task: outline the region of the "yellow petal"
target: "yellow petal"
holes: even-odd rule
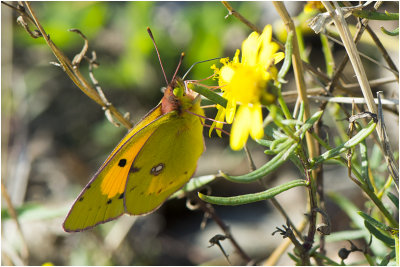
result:
[[[230,124],[231,123],[233,122],[233,119],[235,115],[236,109],[236,100],[231,97],[226,99],[228,99],[228,101],[226,109],[226,122]]]
[[[263,123],[262,112],[262,108],[260,104],[259,103],[255,103],[250,109],[251,115],[251,125],[250,134],[253,139],[258,140],[256,139],[261,139],[264,135]]]
[[[221,136],[221,131],[218,129],[222,129],[223,125],[223,123],[225,115],[225,108],[219,105],[217,105],[218,112],[215,118],[215,120],[212,124],[209,131],[209,137],[211,137],[211,134],[214,128],[220,128],[215,130],[220,138]]]
[[[270,43],[271,42],[272,32],[272,26],[269,24],[265,26],[261,35],[260,38],[262,41],[262,42],[266,43]]]
[[[235,55],[232,61],[234,63],[239,63],[239,57],[240,51],[238,48],[235,53]]]
[[[230,145],[233,150],[239,150],[243,148],[247,141],[251,124],[251,120],[250,117],[251,113],[248,107],[249,106],[240,106],[236,115],[235,120],[232,126],[230,138]]]
[[[259,42],[258,41],[259,34],[256,32],[252,32],[249,36],[242,44],[242,63],[251,66],[253,66],[257,64],[257,58]]]
[[[284,59],[285,55],[283,52],[278,52],[279,53],[276,53],[273,55],[274,59],[274,63],[276,64],[280,62],[280,61]]]
[[[268,67],[269,63],[270,65],[273,58],[274,58],[274,54],[279,50],[279,46],[276,43],[272,42],[267,44],[264,43],[259,56],[259,64],[263,65],[264,67]]]

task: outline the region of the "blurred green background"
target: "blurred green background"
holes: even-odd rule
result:
[[[126,132],[123,127],[117,128],[107,121],[101,108],[78,89],[61,69],[48,63],[56,60],[42,38],[32,39],[16,22],[17,14],[2,4],[2,101],[2,179],[17,211],[29,252],[29,265],[41,265],[48,262],[58,265],[164,265],[227,264],[217,247],[207,248],[209,238],[222,232],[211,220],[203,231],[200,227],[204,214],[186,209],[184,199],[169,201],[153,214],[142,217],[124,217],[82,233],[66,234],[61,225],[76,196]],[[171,78],[177,66],[180,53],[185,52],[186,56],[180,69],[180,76],[195,62],[217,57],[231,57],[251,31],[232,16],[225,18],[228,12],[220,2],[33,2],[32,6],[42,25],[55,44],[71,59],[82,49],[83,41],[79,35],[67,31],[72,28],[80,29],[89,40],[89,53],[95,49],[100,66],[93,72],[109,101],[123,113],[129,112],[132,122],[136,122],[158,103],[162,96],[161,89],[165,83],[153,45],[145,27],[151,27],[159,49],[167,77]],[[232,231],[250,255],[256,258],[265,258],[281,240],[278,236],[271,237],[274,227],[285,223],[277,213],[270,213],[268,204],[261,202],[240,207],[217,207],[217,211],[224,220],[233,227]],[[231,174],[243,174],[249,170],[243,152],[231,152],[227,138],[208,138],[208,128],[204,130],[207,149],[198,164],[197,176],[217,173],[221,169]],[[3,201],[2,206],[2,246],[3,264],[19,263],[16,255],[25,248]],[[231,2],[234,8],[260,28],[279,19],[271,2]],[[218,181],[213,184],[213,192],[217,195],[235,195],[263,190],[259,184],[237,185],[225,181]],[[294,219],[299,221],[305,211],[304,189],[297,189],[284,196],[295,212]],[[196,65],[187,79],[201,79],[212,75],[209,62]],[[250,140],[249,145],[258,167],[267,161],[262,149]],[[298,178],[298,173],[284,165],[274,180]],[[286,3],[292,15],[300,13],[304,3]],[[313,66],[324,68],[320,52],[315,52]],[[87,65],[84,61],[79,69],[88,77]],[[229,254],[235,253],[226,240],[223,244]],[[206,116],[215,117],[215,110],[209,109]]]
[[[184,200],[170,201],[155,213],[138,219],[132,227],[123,227],[124,220],[131,224],[136,218],[128,217],[103,225],[85,233],[69,234],[63,232],[61,225],[76,196],[126,132],[123,127],[117,128],[110,124],[100,107],[81,92],[61,69],[48,63],[56,60],[42,38],[33,39],[16,23],[17,13],[2,5],[2,176],[15,207],[21,212],[19,218],[30,250],[29,265],[40,265],[47,262],[59,265],[165,265],[197,264],[222,256],[217,248],[207,249],[210,234],[205,235],[205,242],[189,242],[201,228],[202,212],[191,212],[186,209]],[[222,56],[232,56],[241,43],[251,31],[244,25],[232,17],[225,18],[227,11],[220,2],[33,2],[32,6],[44,28],[54,43],[71,59],[80,51],[83,45],[82,37],[67,30],[76,27],[89,39],[89,56],[93,49],[101,66],[93,71],[109,101],[123,113],[128,112],[134,124],[160,101],[165,83],[155,50],[146,30],[150,26],[157,43],[167,77],[171,78],[177,66],[181,52],[185,52],[186,56],[178,74],[183,75],[194,62]],[[209,139],[205,130],[208,157],[203,155],[196,175],[212,174],[223,168],[235,165],[238,173],[248,170],[242,153],[233,153],[227,146],[227,140],[217,138]],[[233,3],[233,7],[262,27],[265,23],[266,5],[262,3]],[[12,220],[3,220],[4,244],[17,251],[23,247]],[[213,73],[209,66],[217,61],[197,65],[186,79],[199,79],[207,77]],[[124,240],[112,241],[111,229],[119,233],[129,230]],[[80,71],[88,78],[88,63],[81,62]],[[212,118],[216,111],[210,110],[206,114]],[[261,213],[266,213],[265,205],[254,205],[263,208]],[[245,190],[259,190],[248,185]],[[225,160],[216,160],[221,155]]]

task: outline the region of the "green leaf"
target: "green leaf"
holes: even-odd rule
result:
[[[325,264],[323,265],[334,266],[340,266],[342,265],[332,260],[328,257],[320,253],[314,252],[312,256],[313,256],[317,258],[321,259],[325,261]]]
[[[371,225],[373,225],[378,228],[384,231],[390,231],[392,228],[376,220],[367,214],[361,211],[359,211],[358,214],[364,218],[364,220],[368,221]]]
[[[302,125],[300,129],[296,131],[296,135],[300,137],[300,139],[303,139],[305,134],[313,125],[321,116],[323,113],[323,111],[318,111]]]
[[[371,224],[367,221],[365,219],[364,223],[365,227],[369,230],[370,233],[385,244],[390,247],[394,247],[395,245],[395,240],[385,235]]]
[[[364,139],[360,144],[361,164],[361,174],[365,184],[367,184],[369,189],[373,192],[373,188],[371,182],[369,178],[369,161],[368,157],[366,141]]]
[[[380,28],[382,32],[390,36],[398,36],[399,34],[399,28],[397,28],[392,31],[387,30],[383,27]]]
[[[198,85],[194,85],[196,86],[191,87],[192,90],[200,94],[216,104],[218,104],[225,108],[227,104],[227,100],[217,93],[214,92],[204,87]]]
[[[390,192],[387,192],[387,195],[388,197],[393,203],[397,208],[398,210],[399,208],[399,198]]]
[[[70,203],[63,206],[55,206],[41,205],[28,203],[16,209],[17,214],[19,221],[25,221],[40,220],[51,219],[66,215],[70,207]],[[1,216],[2,216],[2,220],[6,219],[10,219],[9,211],[3,208]]]
[[[249,183],[257,180],[260,179],[273,171],[283,164],[294,151],[298,145],[298,144],[293,142],[291,146],[287,149],[282,151],[279,153],[264,165],[258,169],[254,171],[244,175],[238,176],[230,176],[226,174],[221,172],[221,175],[225,178],[231,181],[241,183]]]
[[[357,145],[373,132],[376,126],[376,124],[372,119],[369,124],[363,129],[354,136],[351,139],[335,148],[332,149],[327,151],[321,155],[315,158],[310,161],[310,165],[315,169],[316,165],[334,157],[338,156],[342,153],[346,152],[348,149],[353,147]]]
[[[270,147],[273,141],[269,140],[261,139],[259,139],[255,141],[257,142],[257,143],[264,146],[269,147]]]
[[[390,253],[386,255],[379,265],[382,266],[387,266],[390,260],[394,258],[395,258],[396,254],[396,252],[394,248]]]
[[[302,264],[301,265],[301,260],[293,254],[292,253],[288,253],[288,255],[296,264],[296,266],[301,266]]]
[[[217,176],[213,175],[206,175],[208,176],[203,176],[192,178],[188,183],[183,186],[183,188],[171,195],[169,199],[171,199],[179,197],[185,194],[185,192],[188,192],[193,191],[209,183],[214,180]]]
[[[212,204],[223,205],[231,205],[229,206],[246,204],[250,203],[264,200],[269,199],[283,192],[295,187],[302,186],[307,186],[307,181],[300,179],[292,181],[275,187],[262,192],[256,193],[237,196],[231,197],[221,197],[209,196],[199,193],[198,194],[202,200]]]
[[[399,20],[399,13],[393,13],[385,12],[385,13],[373,11],[359,10],[355,10],[351,13],[354,15],[361,18],[366,18],[372,20]]]
[[[286,82],[285,81],[284,78],[289,70],[291,65],[292,53],[293,46],[292,44],[293,36],[293,32],[289,32],[289,34],[288,34],[285,46],[285,58],[283,62],[283,64],[278,74],[278,81],[282,83]]]
[[[367,238],[369,235],[367,231],[365,230],[349,230],[347,231],[341,231],[332,233],[329,235],[325,236],[326,243],[327,242],[336,242],[346,240],[353,240],[361,238]]]
[[[298,145],[295,140],[293,140],[286,136],[287,140],[285,142],[281,143],[279,149],[282,149],[278,154],[264,165],[258,169],[250,173],[244,175],[238,176],[230,176],[221,172],[222,176],[227,179],[234,182],[244,183],[248,183],[260,179],[273,171],[281,165],[293,154],[295,150]],[[321,116],[323,111],[317,112],[302,125],[299,130],[296,131],[296,136],[300,136],[300,139],[304,138],[305,132],[309,130],[313,125]],[[270,144],[271,146],[274,144],[274,140],[270,143],[265,141],[265,144]]]
[[[17,212],[17,217],[18,217],[26,212],[26,211],[33,210],[41,208],[41,206],[36,204],[28,203],[25,204],[19,207],[15,208],[16,214]],[[1,219],[3,220],[10,219],[11,217],[7,208],[2,208],[1,213]]]

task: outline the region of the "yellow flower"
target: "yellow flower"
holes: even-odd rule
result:
[[[227,58],[221,59],[223,66],[219,69],[214,65],[211,67],[214,71],[216,77],[223,92],[223,97],[227,99],[227,108],[217,105],[218,112],[216,118],[210,129],[210,135],[215,126],[218,135],[221,136],[222,122],[233,123],[231,131],[230,141],[230,145],[233,150],[239,150],[243,148],[247,141],[249,134],[254,139],[259,139],[263,137],[264,133],[262,123],[263,122],[262,115],[261,99],[269,99],[270,103],[273,102],[274,96],[266,90],[268,80],[276,78],[277,71],[274,65],[285,57],[283,52],[276,53],[280,47],[275,43],[271,42],[272,30],[271,25],[267,25],[264,29],[261,35],[256,32],[251,33],[248,37],[242,44],[242,53],[241,60],[239,60],[240,50],[237,50],[232,61]],[[237,111],[236,110],[237,105],[240,105]]]
[[[321,1],[307,1],[307,3],[304,7],[304,12],[308,13],[313,12],[325,12],[326,10]]]

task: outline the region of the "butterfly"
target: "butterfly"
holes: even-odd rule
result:
[[[200,97],[185,86],[182,80],[176,77],[177,70],[168,85],[159,104],[140,120],[125,136],[114,149],[77,198],[63,223],[63,227],[66,232],[76,232],[89,229],[99,224],[113,220],[124,214],[135,215],[141,215],[149,213],[157,209],[170,196],[190,180],[196,169],[198,160],[204,150],[203,127],[203,120],[204,112],[200,105]]]

